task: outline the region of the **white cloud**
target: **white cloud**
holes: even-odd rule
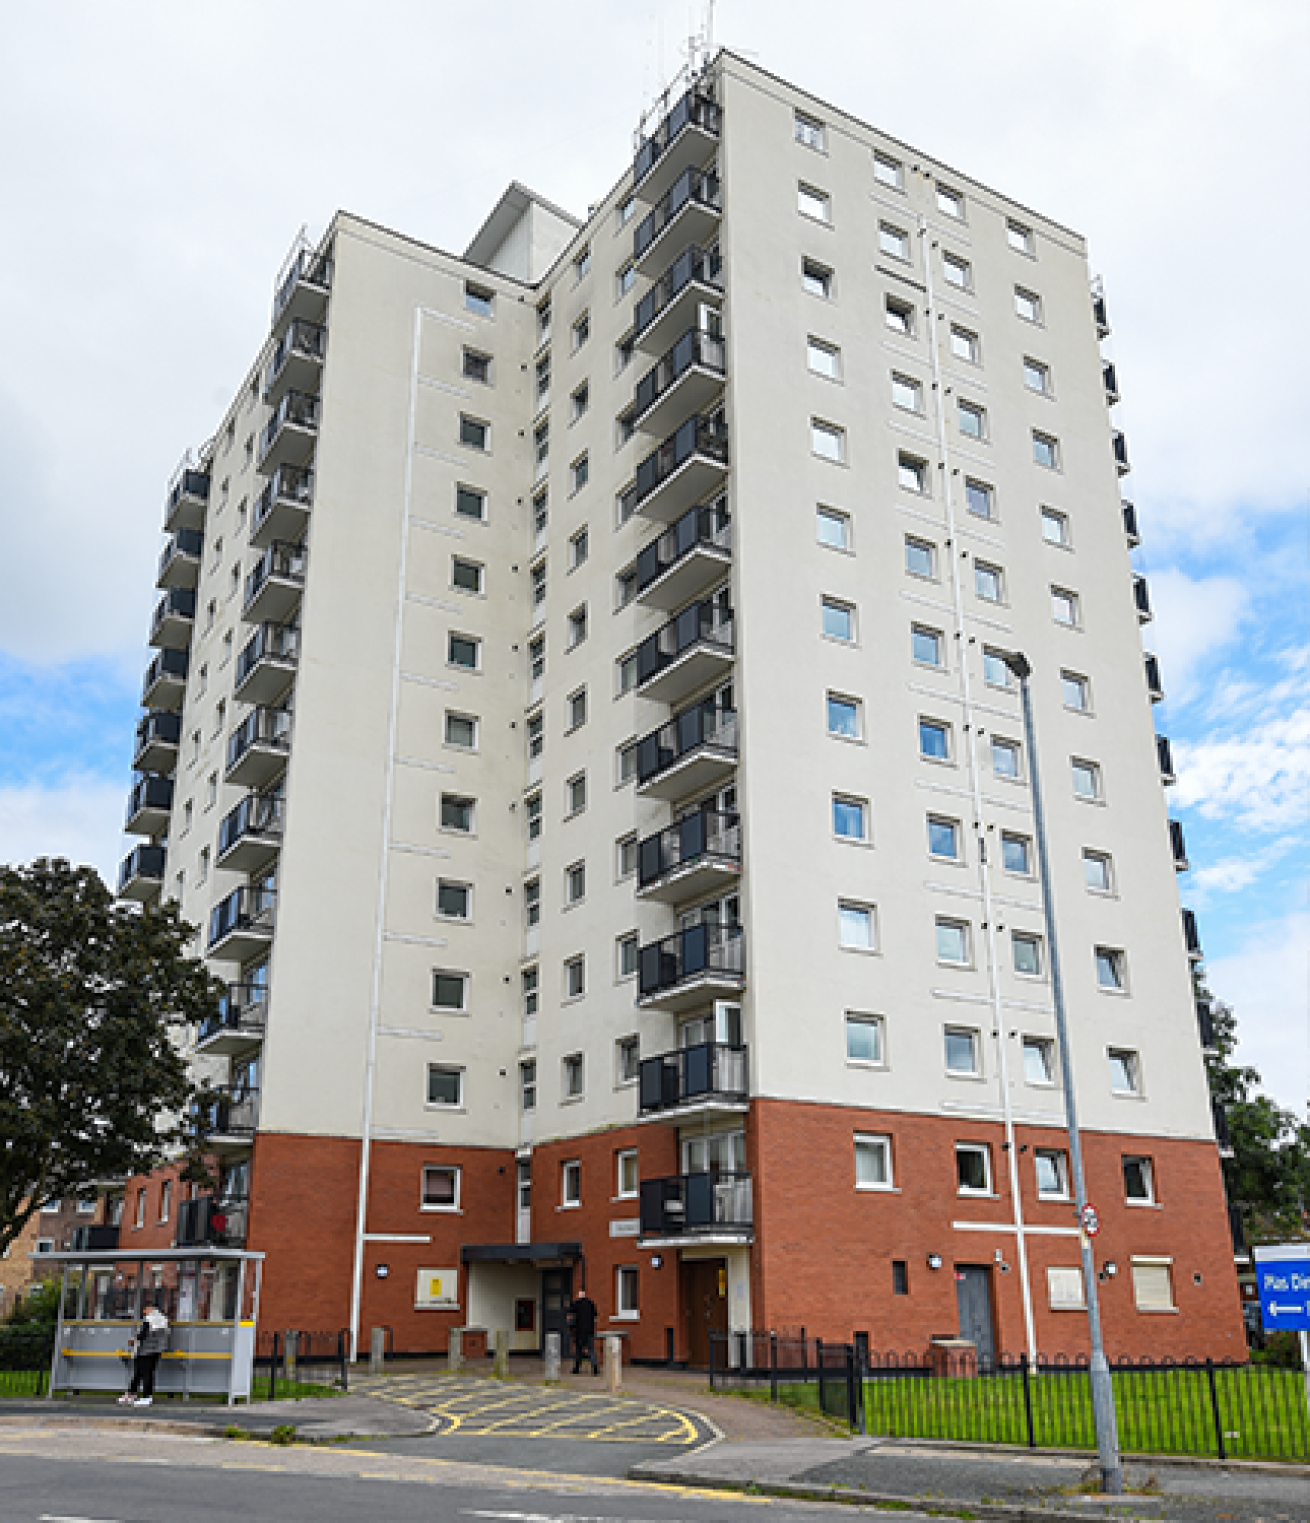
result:
[[[1262,1090],[1296,1113],[1304,1116],[1310,1089],[1310,912],[1298,911],[1280,919],[1251,926],[1238,952],[1206,963],[1211,991],[1233,1007],[1238,1020],[1239,1044],[1237,1061],[1256,1067],[1262,1075]]]
[[[1176,801],[1179,807],[1196,809],[1206,819],[1231,821],[1246,829],[1261,832],[1298,828],[1310,815],[1310,707],[1291,715],[1275,718],[1243,734],[1191,744],[1179,742],[1176,748]]]
[[[1171,702],[1185,703],[1194,693],[1200,668],[1205,660],[1235,640],[1250,603],[1250,593],[1235,576],[1213,576],[1194,579],[1179,569],[1168,568],[1151,573],[1149,580],[1152,605],[1155,615],[1148,642],[1160,660],[1163,682]]]
[[[1198,909],[1212,902],[1216,896],[1238,892],[1250,886],[1284,853],[1280,848],[1253,856],[1224,858],[1191,872],[1188,882],[1189,898]]]
[[[68,858],[73,864],[95,866],[111,890],[116,887],[117,862],[123,853],[121,820],[125,797],[125,787],[94,777],[67,776],[54,784],[0,787],[0,853],[8,864],[26,863],[40,856]]]

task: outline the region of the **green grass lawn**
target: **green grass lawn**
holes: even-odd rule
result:
[[[20,1371],[6,1370],[0,1371],[0,1399],[7,1397],[38,1397],[45,1394],[48,1369],[29,1371]]]

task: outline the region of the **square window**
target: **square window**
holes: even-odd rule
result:
[[[471,637],[451,633],[448,638],[448,661],[452,665],[471,670],[477,670],[480,664],[480,641]]]
[[[972,363],[979,363],[979,340],[977,334],[957,325],[952,325],[950,331],[950,352],[957,358]]]
[[[1116,1094],[1133,1095],[1141,1095],[1139,1055],[1134,1051],[1123,1049],[1111,1048],[1107,1052],[1108,1059],[1111,1091]]]
[[[472,888],[468,884],[443,880],[439,880],[437,888],[437,914],[444,918],[463,920],[471,920]]]
[[[1095,763],[1074,758],[1071,763],[1073,790],[1076,797],[1086,800],[1097,801],[1102,797],[1100,768]]]
[[[480,521],[485,520],[487,496],[485,492],[465,486],[457,486],[455,510],[458,516]]]
[[[1084,850],[1082,854],[1084,868],[1085,884],[1089,891],[1104,893],[1112,893],[1112,862],[1108,855],[1090,850]]]
[[[1087,679],[1079,674],[1067,671],[1061,671],[1061,689],[1065,708],[1080,712],[1090,712],[1090,687]]]
[[[827,729],[829,734],[843,738],[858,739],[860,735],[860,706],[857,700],[830,693],[827,696]]]
[[[1170,1260],[1156,1260],[1134,1259],[1130,1262],[1136,1309],[1140,1311],[1175,1311],[1175,1306],[1172,1281],[1172,1265]]]
[[[442,793],[440,803],[440,825],[442,829],[468,834],[474,831],[474,800],[470,797]]]
[[[1018,743],[993,736],[991,744],[992,767],[995,776],[1018,780],[1021,776],[1021,751]]]
[[[456,1210],[459,1206],[459,1187],[460,1171],[457,1167],[437,1166],[425,1166],[422,1171],[421,1192],[421,1208],[425,1210]]]
[[[616,1082],[621,1085],[632,1083],[639,1079],[640,1069],[640,1038],[634,1034],[617,1039],[615,1045],[615,1058]],[[634,1183],[633,1194],[637,1193]],[[636,941],[635,934],[631,939]],[[637,1153],[633,1150],[634,1159]]]
[[[816,516],[818,540],[821,544],[844,551],[850,549],[850,521],[848,515],[832,509],[819,507]]]
[[[853,606],[824,597],[821,601],[821,623],[822,633],[829,638],[853,644],[855,637],[855,623]]]
[[[927,759],[945,761],[950,759],[950,727],[946,723],[929,719],[919,719],[919,748],[921,756]]]
[[[459,590],[480,594],[483,590],[484,568],[479,564],[457,557],[452,557],[452,585]]]
[[[967,292],[972,290],[972,273],[970,263],[961,257],[950,254],[943,254],[943,273],[946,283],[958,289]]]
[[[867,838],[867,806],[864,801],[835,793],[832,799],[834,835],[841,839],[864,842]]]
[[[892,1161],[891,1140],[889,1136],[857,1135],[854,1140],[856,1189],[888,1189],[892,1187]]]
[[[988,685],[1007,689],[1012,686],[1013,675],[1002,653],[992,648],[984,647],[983,654],[983,669],[984,679]]]
[[[802,286],[807,293],[823,299],[831,299],[833,287],[833,272],[828,268],[810,259],[803,259],[801,265]]]
[[[589,458],[587,454],[583,454],[570,465],[572,489],[575,493],[585,487],[589,479]]]
[[[821,458],[837,463],[843,463],[845,459],[845,431],[834,425],[818,419],[811,419],[811,445],[813,453]]]
[[[925,461],[901,452],[898,456],[898,484],[902,490],[921,495],[927,495],[928,487],[928,467]]]
[[[494,293],[488,289],[466,281],[464,289],[464,304],[467,310],[477,315],[488,317],[493,316]]]
[[[1069,1171],[1067,1154],[1061,1150],[1038,1148],[1034,1154],[1034,1160],[1037,1195],[1041,1198],[1067,1199],[1069,1195]]]
[[[462,351],[462,374],[468,379],[484,384],[489,384],[491,379],[491,356],[466,348]]]
[[[586,723],[587,715],[587,700],[586,689],[582,688],[567,699],[567,730],[571,731],[580,727]]]
[[[930,855],[937,858],[954,861],[960,860],[960,826],[957,821],[941,817],[929,816],[927,822],[928,846]]]
[[[1044,395],[1049,395],[1051,390],[1049,366],[1025,356],[1022,362],[1024,383],[1028,390]]]
[[[1041,299],[1037,294],[1017,286],[1014,289],[1015,310],[1017,315],[1024,320],[1037,324],[1042,323],[1042,308]]]
[[[917,380],[894,373],[892,377],[892,398],[894,406],[917,414],[922,412],[922,386]]]
[[[935,580],[935,545],[907,535],[905,542],[905,559],[907,571],[914,575]]]
[[[537,1015],[539,1004],[539,969],[535,966],[523,970],[521,977],[521,991],[524,1016],[530,1018]]]
[[[960,192],[939,184],[937,188],[936,196],[938,210],[944,214],[958,220],[963,220],[965,207],[964,198]]]
[[[581,1163],[576,1160],[564,1161],[561,1167],[561,1204],[565,1206],[578,1206],[581,1201]]]
[[[477,747],[477,721],[474,717],[447,712],[445,719],[445,739],[447,744],[458,748],[472,750]]]
[[[1054,1044],[1047,1038],[1027,1036],[1023,1040],[1023,1060],[1025,1081],[1031,1085],[1048,1086],[1053,1084],[1055,1075]]]
[[[966,505],[969,512],[983,519],[990,520],[994,518],[994,492],[992,486],[977,479],[966,479],[965,486]]]
[[[845,1018],[846,1054],[849,1061],[880,1066],[885,1064],[885,1040],[884,1023],[881,1017],[848,1013]]]
[[[484,421],[461,414],[459,428],[459,442],[463,445],[482,451],[489,450],[490,432],[490,425]]]
[[[887,223],[880,223],[878,233],[878,245],[881,252],[902,261],[908,262],[910,255],[909,236],[905,231]]]
[[[941,963],[964,966],[971,963],[969,929],[968,923],[939,917],[935,923],[937,960]]]
[[[583,1096],[585,1085],[585,1074],[584,1057],[582,1053],[572,1053],[562,1058],[562,1094],[565,1099],[575,1099]]]
[[[564,966],[565,976],[565,987],[566,997],[571,998],[579,997],[585,993],[585,956],[576,956],[566,961]]]
[[[795,124],[794,128],[796,141],[815,150],[823,151],[825,147],[825,136],[823,123],[798,111],[795,114]]]
[[[872,951],[875,947],[875,919],[873,907],[842,901],[839,905],[839,944],[846,949]]]
[[[986,436],[986,418],[984,409],[968,401],[957,399],[957,415],[961,433],[967,437],[983,441]]]
[[[638,1149],[622,1149],[615,1153],[616,1198],[635,1198],[639,1193]]]
[[[874,178],[879,184],[899,190],[903,188],[903,167],[899,161],[888,155],[875,151],[873,156]]]
[[[465,973],[438,970],[433,972],[433,986],[432,1003],[435,1008],[456,1011],[463,1011],[467,1009],[467,996],[470,977]]]
[[[915,334],[914,311],[913,306],[888,295],[885,301],[885,325],[889,331],[911,339]]]
[[[941,632],[915,624],[912,628],[912,659],[917,663],[937,668],[944,667],[944,640]]]
[[[1094,951],[1097,982],[1100,989],[1112,992],[1126,992],[1126,960],[1122,950],[1097,946]]]
[[[616,957],[617,975],[621,980],[635,976],[638,970],[639,954],[639,937],[635,931],[618,938],[616,943],[617,953]]]
[[[522,1060],[519,1065],[520,1109],[524,1112],[530,1112],[536,1109],[537,1089],[537,1066],[535,1060]]]
[[[1034,254],[1034,235],[1030,228],[1013,220],[1008,220],[1006,230],[1009,246],[1019,252],[1030,255]]]
[[[566,784],[566,813],[570,816],[575,815],[585,810],[587,802],[587,785],[585,772],[576,775],[568,780]]]
[[[975,590],[978,597],[984,600],[996,603],[1003,602],[1003,574],[1000,568],[981,561],[975,561]]]
[[[1070,544],[1068,517],[1052,508],[1042,507],[1041,512],[1041,523],[1043,539],[1048,543],[1063,546]]]
[[[586,875],[585,862],[578,862],[565,869],[565,900],[567,904],[575,904],[585,899],[586,891]]]
[[[1122,1170],[1124,1182],[1125,1197],[1129,1202],[1153,1203],[1155,1198],[1152,1163],[1150,1159],[1143,1157],[1124,1156],[1122,1160]]]
[[[638,1318],[640,1312],[639,1295],[640,1274],[637,1266],[617,1266],[615,1272],[615,1292],[616,1318]]]
[[[427,1074],[427,1104],[434,1106],[459,1107],[462,1103],[462,1087],[463,1073],[462,1069],[429,1064]]]
[[[825,192],[800,182],[797,194],[797,208],[801,214],[825,223],[831,223],[831,197]]]
[[[1012,935],[1012,955],[1015,974],[1033,977],[1041,977],[1043,972],[1042,949],[1042,940],[1040,936],[1031,933],[1015,931]]]
[[[966,1144],[956,1144],[957,1189],[960,1194],[991,1194],[990,1148],[985,1145]]]
[[[1040,466],[1054,470],[1059,468],[1058,442],[1052,437],[1034,430],[1032,437],[1034,462]]]
[[[975,1030],[966,1028],[946,1027],[944,1032],[946,1069],[949,1074],[976,1077],[981,1075],[979,1033]]]
[[[1067,627],[1076,628],[1079,624],[1079,604],[1077,594],[1062,588],[1052,586],[1051,591],[1052,616],[1056,622]]]
[[[810,337],[807,341],[807,364],[810,371],[827,379],[840,380],[840,352],[838,348]]]

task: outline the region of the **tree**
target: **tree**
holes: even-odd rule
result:
[[[0,1241],[0,1252],[14,1241],[31,1215],[48,1199],[92,1192],[99,1181],[148,1171],[189,1148],[194,1159],[201,1136],[192,1120],[209,1092],[192,1081],[182,1047],[186,1026],[217,1013],[221,985],[185,949],[195,934],[172,903],[142,911],[116,903],[95,870],[44,857],[27,866],[0,866]]]
[[[1247,1239],[1251,1245],[1298,1239],[1305,1235],[1310,1207],[1310,1127],[1258,1091],[1262,1078],[1255,1068],[1234,1065],[1233,1056],[1237,1043],[1237,1020],[1232,1008],[1210,995],[1198,978],[1198,997],[1209,1001],[1212,1033],[1206,1060],[1211,1092],[1226,1114],[1232,1156],[1224,1159],[1224,1174],[1230,1203],[1240,1210]]]

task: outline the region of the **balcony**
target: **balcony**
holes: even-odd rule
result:
[[[749,1244],[753,1239],[752,1179],[748,1173],[704,1172],[642,1181],[640,1187],[640,1227],[639,1246],[670,1246],[704,1244]]]
[[[181,716],[177,712],[151,711],[139,721],[136,732],[136,742],[132,765],[135,770],[144,773],[171,774],[176,766],[181,734]]]
[[[1137,516],[1134,504],[1124,499],[1121,503],[1122,516],[1125,534],[1129,548],[1135,548],[1141,543]]]
[[[1183,827],[1180,821],[1173,819],[1169,819],[1168,826],[1173,860],[1176,870],[1180,872],[1190,870],[1190,865],[1187,856]]]
[[[160,896],[165,869],[166,851],[164,846],[155,844],[143,844],[136,847],[121,863],[118,881],[118,897],[144,903],[154,902]]]
[[[225,1247],[244,1247],[247,1235],[248,1197],[224,1194],[220,1197],[200,1196],[180,1203],[175,1241],[175,1247],[196,1247],[210,1245]]]
[[[1116,369],[1113,363],[1107,361],[1103,366],[1103,382],[1108,405],[1113,405],[1120,400],[1120,392],[1118,387]]]
[[[273,938],[276,894],[273,889],[261,886],[242,886],[234,890],[215,906],[210,915],[207,954],[226,961],[242,962],[268,948]]]
[[[1231,1134],[1225,1109],[1220,1101],[1212,1098],[1211,1107],[1215,1138],[1222,1156],[1233,1157]]]
[[[721,393],[726,377],[726,346],[723,339],[694,328],[684,333],[677,341],[636,383],[632,416],[637,426],[645,432],[659,436],[679,418],[706,408]]]
[[[1251,1255],[1244,1229],[1241,1207],[1231,1204],[1228,1207],[1230,1235],[1235,1261],[1249,1263]]]
[[[194,589],[198,583],[203,542],[203,531],[195,529],[179,529],[164,547],[160,557],[155,585],[162,589]]]
[[[1195,912],[1187,908],[1182,908],[1180,912],[1181,916],[1186,950],[1189,960],[1195,963],[1203,960],[1203,954]],[[1209,1013],[1207,1007],[1207,1018]]]
[[[1197,998],[1195,1004],[1199,1037],[1202,1048],[1207,1051],[1212,1051],[1215,1047],[1215,1039],[1212,1008],[1208,999],[1202,998]]]
[[[730,674],[734,657],[733,615],[712,599],[690,605],[636,647],[638,695],[663,703],[676,704],[695,691]]]
[[[284,707],[259,706],[253,709],[229,736],[225,780],[231,784],[261,789],[284,769],[289,755],[292,720],[291,711]]]
[[[167,492],[164,525],[165,532],[174,533],[182,529],[200,529],[203,524],[210,492],[211,480],[209,473],[184,467],[176,474]]]
[[[221,821],[218,841],[217,864],[225,868],[247,872],[265,866],[281,846],[284,818],[284,799],[280,791],[263,794],[253,793],[243,798]]]
[[[154,609],[149,635],[149,644],[155,647],[183,649],[189,647],[194,626],[196,599],[194,590],[174,588],[166,592]]]
[[[1139,624],[1144,624],[1150,621],[1153,616],[1150,603],[1149,590],[1146,577],[1139,573],[1133,573],[1133,599],[1137,612]]]
[[[316,392],[320,385],[327,344],[327,329],[322,324],[296,317],[290,322],[276,346],[265,373],[264,398],[272,404],[288,389]]]
[[[692,795],[727,782],[737,766],[737,713],[709,702],[689,708],[639,741],[637,757],[637,791],[641,796],[670,799]]]
[[[640,948],[638,967],[638,1007],[676,1012],[719,998],[737,996],[744,986],[744,936],[741,926],[700,923]]]
[[[240,1151],[250,1147],[257,1129],[259,1113],[259,1092],[257,1088],[246,1086],[224,1086],[217,1089],[219,1098],[214,1102],[208,1118],[210,1130],[204,1144],[205,1151],[222,1152]]]
[[[174,795],[174,781],[172,777],[149,774],[139,778],[132,789],[127,807],[124,828],[126,833],[154,837],[166,829],[170,818]]]
[[[637,150],[633,165],[633,191],[649,203],[664,195],[677,177],[692,165],[703,163],[713,149],[721,130],[721,107],[695,84],[681,96],[651,135],[643,140]]]
[[[1155,738],[1158,763],[1162,781],[1167,786],[1173,784],[1177,781],[1173,763],[1171,744],[1167,736],[1157,734]]]
[[[693,1116],[740,1113],[748,1109],[748,1049],[716,1043],[701,1043],[642,1060],[639,1069],[639,1104],[641,1118],[680,1120]]]
[[[663,830],[639,842],[637,897],[677,905],[732,886],[741,873],[741,828],[739,815],[701,809]]]
[[[1120,477],[1130,472],[1131,468],[1128,456],[1126,437],[1121,430],[1112,430],[1112,447],[1117,471]]]
[[[716,172],[706,173],[691,166],[682,172],[634,232],[633,258],[639,274],[649,277],[660,267],[662,261],[671,261],[684,246],[703,244],[716,235],[721,213],[720,183]]]
[[[120,1245],[120,1226],[102,1223],[74,1227],[70,1233],[68,1247],[72,1252],[101,1252],[117,1249]]]
[[[283,624],[297,610],[304,590],[308,553],[304,547],[279,541],[272,542],[246,577],[242,618],[248,622]]]
[[[717,249],[707,251],[693,245],[681,253],[636,303],[634,310],[633,340],[636,347],[646,352],[660,353],[677,333],[701,326],[699,307],[705,302],[719,303],[722,299],[721,258]]]
[[[299,644],[299,629],[292,625],[267,623],[260,625],[238,655],[234,687],[235,695],[242,701],[266,706],[284,693],[294,677],[298,660]]]
[[[320,421],[321,407],[318,397],[298,390],[288,390],[282,397],[272,414],[261,436],[259,447],[258,470],[269,476],[280,467],[288,464],[300,467],[307,465],[313,453]]]
[[[673,522],[692,506],[710,496],[723,484],[728,468],[728,442],[726,425],[720,420],[694,414],[638,464],[634,484],[635,506],[648,516],[666,524]]]
[[[219,1012],[201,1023],[197,1036],[196,1050],[208,1056],[230,1056],[248,1052],[262,1041],[266,1029],[268,990],[266,985],[230,983],[222,1000]]]
[[[143,678],[141,698],[142,707],[164,709],[182,705],[189,668],[189,650],[165,647],[153,658]]]
[[[1098,341],[1108,337],[1111,331],[1109,323],[1105,298],[1100,292],[1094,290],[1092,298],[1092,308]]]
[[[250,536],[251,543],[258,548],[265,548],[275,540],[299,542],[304,536],[312,506],[314,474],[310,468],[283,466],[275,471],[256,501],[252,512]]]
[[[325,312],[332,281],[333,263],[330,255],[302,247],[296,250],[278,280],[274,299],[272,321],[274,325],[298,319],[320,320]]]
[[[1165,695],[1160,674],[1158,659],[1153,654],[1145,653],[1144,658],[1146,684],[1149,697],[1152,703],[1163,701]]]
[[[636,560],[637,600],[645,606],[667,611],[681,606],[723,580],[731,563],[731,523],[725,505],[694,507],[640,551]]]

